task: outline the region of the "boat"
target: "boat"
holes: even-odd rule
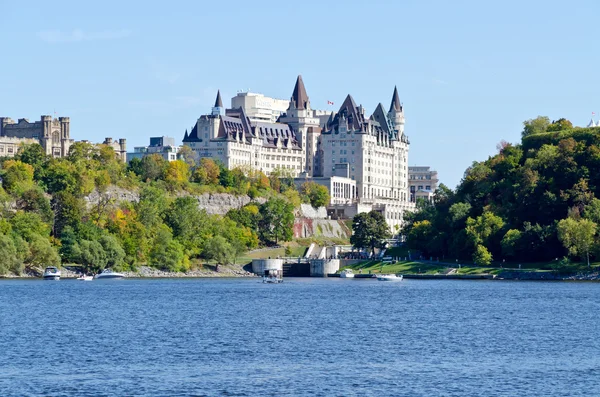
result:
[[[353,269],[344,269],[340,274],[340,278],[354,278],[355,275],[354,274],[352,270]]]
[[[382,281],[401,281],[403,280],[403,276],[402,275],[390,274],[380,274],[378,275],[377,276],[377,280]]]
[[[43,279],[46,280],[60,280],[61,273],[59,269],[56,267],[50,266],[52,267],[46,267],[46,268],[43,274]]]
[[[263,277],[263,283],[282,283],[283,281],[283,271],[278,269],[265,269]]]
[[[94,276],[94,279],[121,279],[125,277],[125,275],[124,274],[112,271],[113,270],[109,268],[105,268],[107,269],[102,270],[102,272]]]
[[[87,281],[91,281],[93,280],[93,276],[83,275],[79,277],[78,276],[77,280]]]

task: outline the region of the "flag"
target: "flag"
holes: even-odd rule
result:
[[[334,105],[334,103],[328,100],[327,103],[329,105]]]

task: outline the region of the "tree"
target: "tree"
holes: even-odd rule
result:
[[[155,153],[144,157],[141,161],[141,177],[143,181],[153,181],[161,179],[165,176],[166,171],[169,166],[169,162],[166,160],[159,154]]]
[[[25,211],[39,214],[44,222],[52,224],[54,216],[50,202],[44,193],[42,189],[36,186],[26,191],[17,199],[16,204],[17,209]]]
[[[174,240],[170,231],[164,224],[158,231],[151,250],[149,254],[149,264],[160,269],[171,271],[178,271],[185,270],[185,259],[182,245]]]
[[[307,197],[309,203],[315,208],[325,206],[329,204],[330,197],[328,189],[324,186],[311,181],[302,184],[301,189],[301,194]]]
[[[514,258],[518,252],[518,248],[521,237],[521,232],[515,229],[511,229],[506,232],[501,242],[502,250],[503,255],[510,258]]]
[[[80,257],[79,255],[78,261],[84,268],[86,272],[97,272],[105,268],[107,262],[106,255],[102,246],[98,241],[81,240],[79,243]]]
[[[10,220],[13,232],[28,241],[32,241],[33,237],[39,235],[48,237],[50,234],[50,226],[43,221],[39,214],[31,212],[17,211]]]
[[[524,137],[535,134],[542,133],[547,131],[550,124],[550,119],[546,116],[539,116],[534,119],[530,119],[523,122],[524,127],[522,133],[522,137]]]
[[[34,167],[36,179],[38,180],[39,174],[42,170],[42,168],[48,159],[48,157],[45,153],[43,147],[37,143],[31,144],[22,144],[19,149],[17,154],[14,159],[30,165]]]
[[[261,218],[258,223],[259,238],[264,242],[274,242],[277,244],[280,240],[285,241],[291,240],[293,236],[293,231],[294,217],[293,213],[294,209],[292,205],[283,199],[279,198],[272,198],[260,206]]]
[[[120,267],[124,264],[125,253],[115,236],[105,234],[101,237],[99,241],[104,251],[106,260],[106,265],[109,267]]]
[[[202,158],[199,165],[196,169],[193,175],[193,181],[205,185],[217,185],[219,182],[220,170],[219,166],[215,162],[215,161],[209,158]]]
[[[232,263],[235,257],[235,251],[233,247],[224,237],[220,236],[215,236],[208,241],[205,248],[204,256],[208,259],[216,261],[216,271],[219,271],[219,266],[228,264]]]
[[[571,218],[567,218],[560,221],[557,226],[558,236],[560,240],[571,255],[578,255],[583,259],[587,258],[587,265],[590,266],[589,257],[589,253],[594,244],[594,236],[596,232],[597,225],[592,221],[585,219],[576,220]]]
[[[0,274],[5,274],[9,272],[12,272],[16,274],[20,273],[22,264],[22,260],[19,259],[15,245],[12,239],[8,236],[4,235],[0,235]]]
[[[498,216],[488,211],[487,211],[475,219],[471,218],[468,218],[466,224],[466,229],[467,235],[471,237],[474,245],[483,244],[487,244],[490,238],[501,230],[504,225],[504,221]]]
[[[357,214],[353,219],[352,230],[353,228],[353,233],[350,239],[351,244],[355,247],[364,249],[369,248],[374,256],[375,248],[383,248],[385,239],[390,238],[391,234],[388,226],[383,215],[375,210],[370,212]]]
[[[554,131],[560,131],[573,128],[573,124],[568,120],[564,118],[561,118],[557,120],[552,122],[547,128],[547,132]]]
[[[21,191],[25,188],[29,188],[32,186],[34,174],[34,167],[30,165],[17,160],[8,160],[3,163],[2,182],[3,187],[5,188],[7,192],[12,193],[17,190],[17,187],[21,186]]]
[[[38,267],[49,266],[58,266],[60,263],[60,258],[55,248],[50,243],[48,239],[36,234],[31,240],[29,247],[29,252],[25,262]]]
[[[189,196],[183,196],[174,200],[165,212],[165,223],[171,228],[174,238],[182,244],[190,257],[199,255],[202,251],[203,243],[208,233],[208,228],[210,220],[205,210],[198,209],[198,202],[196,198]]]
[[[492,260],[492,255],[487,249],[487,248],[481,245],[477,245],[474,253],[472,257],[473,261],[478,265],[483,266],[488,266],[491,264]]]
[[[181,146],[177,154],[178,160],[182,160],[183,161],[187,164],[190,169],[194,167],[196,164],[198,158],[198,154],[189,147],[190,146],[184,145],[182,146]]]
[[[170,189],[173,190],[181,189],[187,185],[189,181],[189,170],[188,165],[184,162],[180,160],[176,160],[169,163],[166,169],[165,174],[165,181]]]

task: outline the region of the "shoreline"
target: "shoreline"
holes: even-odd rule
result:
[[[127,278],[211,278],[229,278],[233,277],[238,278],[258,277],[253,273],[245,271],[242,265],[230,265],[226,266],[221,266],[218,272],[209,268],[198,269],[185,272],[177,272],[165,271],[147,266],[140,266],[137,271],[125,271],[121,272]],[[61,279],[70,280],[75,280],[84,274],[78,271],[74,271],[75,266],[66,266],[60,268],[61,274]],[[42,279],[41,272],[38,275],[31,270],[20,275],[0,275],[0,279]]]

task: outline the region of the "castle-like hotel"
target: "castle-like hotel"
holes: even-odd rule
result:
[[[396,88],[394,90],[389,111],[380,103],[371,116],[366,116],[363,106],[358,106],[349,94],[337,112],[332,112],[312,109],[302,78],[298,76],[287,110],[274,121],[264,117],[250,117],[249,113],[257,114],[256,110],[243,105],[249,101],[243,100],[242,106],[225,109],[219,91],[211,114],[200,116],[190,132],[186,131],[183,138],[183,144],[188,146],[201,157],[209,157],[220,161],[229,168],[248,167],[263,171],[266,175],[277,169],[286,169],[297,178],[297,184],[308,179],[329,187],[331,198],[329,212],[333,217],[350,218],[357,213],[373,210],[381,211],[392,229],[401,226],[403,213],[414,209],[414,204],[411,200],[408,181],[408,161],[409,141],[404,132],[405,116]],[[240,103],[237,95],[231,103]]]

